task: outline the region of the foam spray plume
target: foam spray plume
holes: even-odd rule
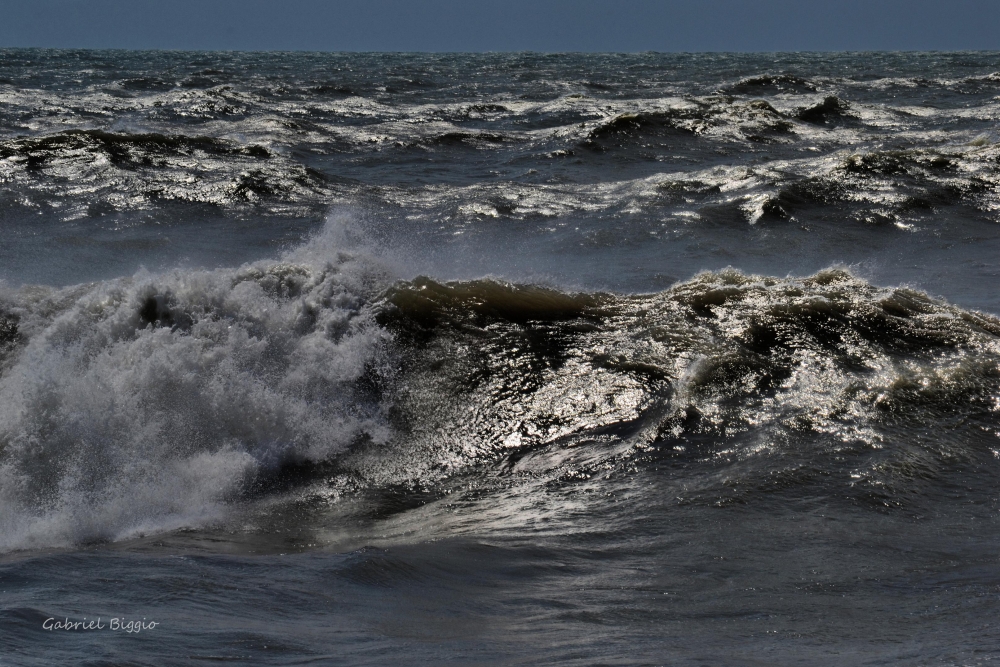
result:
[[[120,538],[223,519],[227,505],[249,497],[268,474],[291,461],[327,459],[359,438],[384,439],[387,435],[381,407],[359,396],[358,379],[377,372],[387,336],[372,320],[371,301],[387,284],[385,269],[370,258],[336,250],[329,239],[338,235],[332,228],[277,260],[248,264],[234,270],[141,272],[132,277],[60,289],[28,287],[3,293],[4,355],[0,391],[0,530],[2,550]]]

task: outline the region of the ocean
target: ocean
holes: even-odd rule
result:
[[[25,665],[985,665],[1000,657],[1000,53],[688,54],[343,54],[0,50],[0,665]]]

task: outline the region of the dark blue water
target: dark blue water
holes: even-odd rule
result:
[[[1000,411],[1000,189],[1000,55],[994,53],[715,55],[450,55],[163,53],[6,50],[0,61],[0,664],[317,664],[984,664],[998,658]]]

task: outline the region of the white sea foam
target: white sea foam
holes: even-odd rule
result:
[[[386,268],[363,254],[342,251],[349,242],[341,219],[334,219],[317,237],[280,258],[224,270],[149,274],[61,290],[25,289],[3,293],[4,308],[19,317],[19,332],[26,341],[0,377],[0,550],[54,546],[93,540],[114,540],[132,535],[224,519],[231,504],[245,496],[257,480],[287,461],[325,461],[358,439],[383,440],[389,432],[382,417],[383,407],[358,397],[354,383],[366,373],[379,373],[385,335],[373,321],[368,300],[385,287]]]

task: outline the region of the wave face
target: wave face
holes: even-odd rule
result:
[[[780,279],[729,271],[705,273],[658,294],[629,297],[570,293],[484,281],[442,284],[422,279],[392,288],[381,321],[409,353],[407,390],[398,400],[418,441],[430,440],[442,466],[494,459],[506,471],[524,468],[527,457],[552,457],[552,451],[590,450],[593,460],[583,465],[556,465],[559,475],[599,476],[611,456],[641,467],[661,465],[686,478],[685,503],[754,503],[773,491],[841,499],[872,507],[901,507],[920,503],[963,464],[995,469],[1000,433],[996,430],[1000,384],[1000,319],[952,307],[909,288],[876,288],[841,269],[830,269],[804,279]]]

